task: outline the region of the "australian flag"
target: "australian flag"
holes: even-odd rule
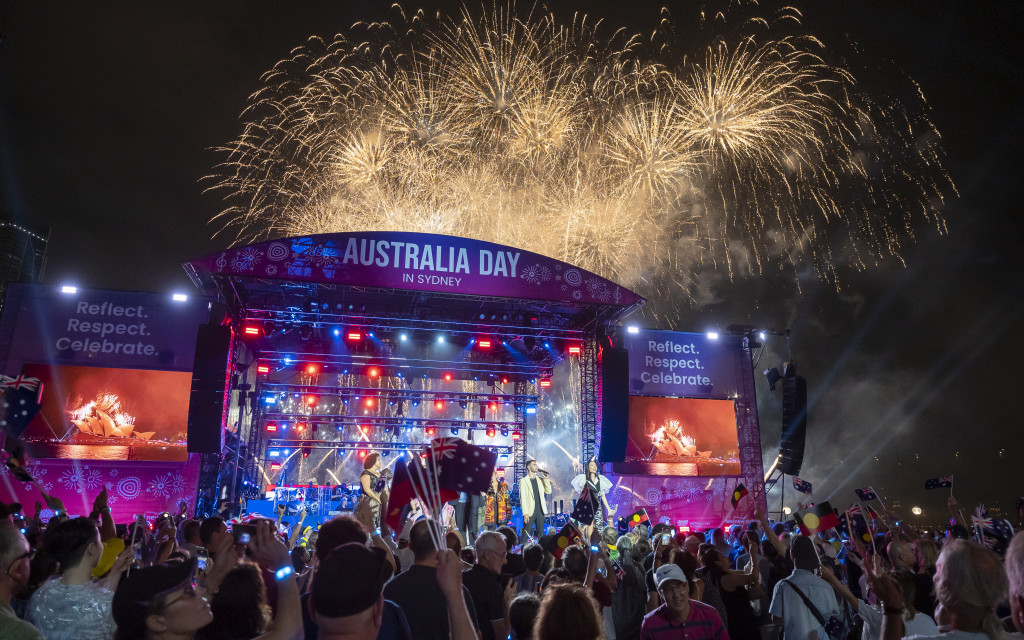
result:
[[[793,475],[793,485],[795,490],[808,495],[812,495],[812,484]]]
[[[43,385],[38,378],[30,378],[20,375],[14,378],[0,375],[0,406],[0,428],[11,436],[18,437],[24,432],[29,423],[40,410]]]
[[[952,488],[953,484],[953,475],[929,479],[925,483],[925,489],[930,490],[940,488]]]
[[[855,491],[858,496],[860,500],[868,501],[869,500],[876,500],[877,496],[872,487],[868,486],[863,488],[857,489]]]
[[[447,438],[432,442],[429,453],[437,459],[439,481],[441,488],[469,494],[483,494],[489,489],[492,475],[497,461],[497,453],[456,438]]]

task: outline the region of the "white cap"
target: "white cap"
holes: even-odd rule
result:
[[[661,565],[655,573],[655,581],[658,588],[660,589],[664,583],[672,580],[679,581],[686,584],[688,581],[686,576],[682,569],[677,565],[673,563]]]

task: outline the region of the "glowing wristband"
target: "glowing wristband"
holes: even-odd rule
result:
[[[279,581],[284,579],[293,574],[294,570],[292,566],[288,565],[282,567],[275,572],[275,578]]]

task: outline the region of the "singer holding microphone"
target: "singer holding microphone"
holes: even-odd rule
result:
[[[524,523],[523,534],[529,533],[532,527],[534,540],[539,540],[544,532],[546,509],[546,495],[552,493],[551,483],[546,471],[539,470],[537,461],[531,458],[527,464],[527,475],[519,481],[519,493]]]

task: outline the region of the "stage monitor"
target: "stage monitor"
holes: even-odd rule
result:
[[[191,373],[184,372],[35,364],[25,364],[24,375],[39,378],[45,386],[41,410],[22,435],[31,458],[57,458],[146,461],[183,461],[187,459],[186,440]]]
[[[693,476],[714,476],[741,475],[735,401],[731,399],[671,398],[632,396],[629,403],[628,440],[624,472],[652,475]]]

